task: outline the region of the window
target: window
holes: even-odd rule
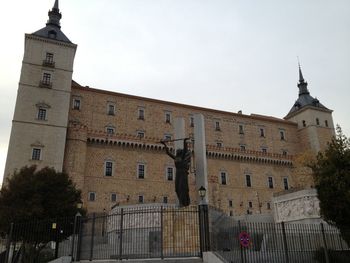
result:
[[[320,125],[319,119],[317,117],[316,120],[316,125]]]
[[[229,216],[233,216],[233,211],[230,211],[229,214]]]
[[[166,172],[166,177],[168,181],[173,181],[174,179],[174,168],[172,167],[167,167]]]
[[[287,151],[285,150],[283,150],[282,153],[283,156],[287,156]]]
[[[266,154],[267,152],[267,148],[262,148],[262,153]]]
[[[140,139],[145,137],[145,132],[143,131],[137,131],[137,137],[141,138]]]
[[[170,112],[166,112],[165,115],[165,122],[167,123],[171,123],[171,113]]]
[[[172,140],[172,136],[169,134],[165,134],[164,136],[164,140],[167,141],[168,141]]]
[[[216,143],[218,148],[221,148],[223,146],[222,142],[218,142]]]
[[[271,203],[269,202],[267,202],[267,209],[270,210],[271,210]]]
[[[190,119],[190,127],[194,127],[194,117],[191,116]]]
[[[54,63],[55,64],[53,60],[54,54],[52,53],[47,52],[46,55],[45,59],[43,61],[43,66],[52,67],[54,67]]]
[[[46,109],[39,108],[37,118],[39,120],[46,120]]]
[[[32,151],[32,160],[40,160],[41,158],[41,149],[39,148],[33,148]]]
[[[140,203],[144,203],[144,196],[143,195],[139,195],[138,198],[138,202]]]
[[[221,130],[220,127],[220,122],[219,121],[215,121],[215,129],[216,131],[220,131]]]
[[[252,201],[249,201],[248,203],[248,207],[251,208],[253,207]]]
[[[111,202],[116,202],[117,200],[117,194],[115,193],[111,193]]]
[[[289,189],[288,178],[287,177],[283,178],[283,180],[284,190],[288,190]]]
[[[112,176],[113,170],[113,162],[111,161],[106,161],[105,164],[105,176]]]
[[[227,179],[226,172],[221,172],[220,175],[220,180],[222,185],[226,185],[227,183]]]
[[[107,114],[110,115],[115,115],[115,106],[111,104],[108,104],[108,109]]]
[[[143,164],[138,164],[137,171],[137,175],[138,179],[144,179],[145,177],[145,165]]]
[[[106,130],[107,134],[114,134],[115,133],[115,129],[112,127],[106,127]]]
[[[233,207],[233,201],[231,200],[229,200],[229,207]]]
[[[144,120],[145,118],[145,112],[143,108],[139,108],[138,111],[138,119],[140,120]]]
[[[168,197],[167,196],[163,196],[163,203],[166,203],[164,204],[168,203]]]
[[[245,151],[246,149],[245,145],[240,145],[240,149],[241,151]]]
[[[270,189],[274,188],[273,181],[273,179],[270,175],[268,178],[268,186]]]
[[[285,140],[285,132],[282,130],[280,130],[280,138],[281,140]]]
[[[88,195],[88,201],[94,202],[96,199],[96,193],[94,192],[89,192]]]
[[[302,126],[305,127],[306,127],[306,121],[304,120],[302,120]]]
[[[51,80],[51,74],[49,73],[43,73],[43,77],[42,80],[43,84],[48,85],[50,84]]]
[[[252,186],[251,181],[251,176],[249,175],[244,176],[246,177],[246,185],[247,187],[251,187]]]
[[[325,120],[325,126],[328,127],[328,122],[329,121]]]
[[[265,132],[264,128],[260,128],[260,137],[265,137]]]
[[[73,109],[76,110],[80,110],[81,103],[80,99],[74,99],[73,102]]]
[[[244,129],[243,125],[239,125],[239,134],[244,134]]]

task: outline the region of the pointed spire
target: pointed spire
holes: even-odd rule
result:
[[[308,83],[305,81],[302,73],[301,66],[298,58],[299,77],[299,82],[297,86],[298,86],[299,90],[299,96],[305,94],[310,94],[307,88]]]
[[[62,16],[59,10],[58,0],[55,0],[54,6],[53,6],[52,10],[48,12],[49,19],[46,24],[47,26],[49,25],[54,26],[60,28],[60,20]]]

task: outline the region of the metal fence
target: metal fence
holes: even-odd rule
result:
[[[342,238],[338,229],[326,224],[311,224],[259,223],[234,221],[232,218],[225,216],[217,216],[211,216],[210,236],[211,238],[211,250],[215,252],[226,261],[232,263],[240,262],[244,263],[257,262],[320,262],[350,262],[350,251],[348,246]]]

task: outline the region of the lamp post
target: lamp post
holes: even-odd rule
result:
[[[71,253],[72,263],[74,260],[74,250],[75,240],[75,236],[78,231],[77,230],[79,229],[80,225],[80,219],[82,215],[81,215],[79,211],[82,207],[82,202],[78,202],[76,206],[77,210],[77,212],[74,219],[73,233],[72,236]]]
[[[200,237],[200,245],[201,253],[208,251],[209,251],[209,247],[210,243],[209,238],[209,228],[208,209],[208,205],[205,201],[204,199],[206,195],[206,191],[205,187],[201,186],[198,190],[199,196],[201,199],[199,205],[199,217]]]

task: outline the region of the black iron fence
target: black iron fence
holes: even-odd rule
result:
[[[85,218],[78,215],[73,218],[32,222],[21,224],[11,224],[7,237],[0,245],[0,263],[29,262],[47,262],[53,259],[64,256],[71,256],[74,261],[85,260],[114,259],[158,258],[181,257],[197,257],[201,255],[200,231],[199,222],[208,217],[203,215],[206,211],[195,206],[180,208],[173,206],[162,206],[141,206],[125,208],[114,208],[113,212],[108,215],[104,214],[94,214]]]
[[[235,221],[229,217],[221,215],[211,216],[211,225],[210,229],[211,243],[211,250],[215,252],[226,261],[231,263],[270,262],[308,262],[350,262],[350,252],[349,247],[343,239],[338,229],[332,226],[325,224],[309,224],[259,223]]]

